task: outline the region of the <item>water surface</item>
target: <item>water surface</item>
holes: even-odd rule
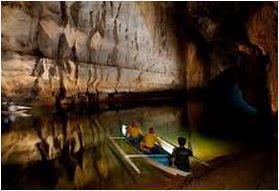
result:
[[[183,136],[187,138],[187,145],[191,144],[194,155],[204,161],[208,161],[221,156],[235,154],[243,149],[243,144],[238,140],[229,140],[206,135],[199,131],[196,124],[199,120],[199,113],[201,106],[197,103],[190,103],[187,107],[170,104],[148,106],[144,105],[133,108],[105,111],[88,114],[79,114],[71,112],[56,114],[50,109],[46,109],[36,108],[31,110],[32,117],[26,118],[22,118],[18,117],[8,128],[2,130],[2,188],[11,189],[124,189],[140,189],[165,188],[172,183],[172,177],[148,164],[141,158],[133,159],[133,161],[139,168],[142,174],[137,174],[125,161],[122,156],[115,148],[108,137],[117,137],[121,136],[120,129],[121,124],[129,124],[133,118],[138,121],[143,132],[147,132],[147,129],[152,126],[155,127],[157,135],[175,145],[178,136]],[[134,150],[122,140],[117,140],[117,144],[128,154],[133,154]],[[205,168],[194,161],[191,161],[192,169]]]

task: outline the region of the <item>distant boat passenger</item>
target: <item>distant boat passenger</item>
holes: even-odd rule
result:
[[[185,148],[186,140],[187,139],[183,137],[179,137],[178,139],[179,147],[176,147],[173,151],[172,156],[174,161],[174,165],[179,169],[183,171],[190,171],[189,155],[190,156],[192,156],[192,150],[190,149]]]
[[[143,136],[143,135],[136,120],[132,120],[132,122],[130,126],[129,126],[127,130],[127,134],[128,140],[134,144],[137,144],[138,145],[141,140]]]
[[[149,132],[145,135],[140,143],[140,147],[142,151],[143,150],[149,152],[155,153],[156,152],[155,148],[156,150],[156,141],[160,146],[160,143],[157,138],[155,134],[155,130],[152,126],[150,129],[149,127]]]

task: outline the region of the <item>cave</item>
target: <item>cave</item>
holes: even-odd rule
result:
[[[1,7],[1,189],[162,189],[278,189],[278,29],[278,2],[200,1],[159,2],[137,1],[38,1],[34,2],[22,1],[3,1]]]

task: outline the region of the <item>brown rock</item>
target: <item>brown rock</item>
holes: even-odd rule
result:
[[[1,7],[1,16],[2,20],[1,25],[2,30],[1,31],[2,38],[1,45],[2,45],[2,49],[9,51],[13,51],[25,53],[30,53],[37,48],[37,40],[36,42],[37,34],[37,30],[38,18],[34,18],[29,15],[24,9],[20,7],[2,6]]]
[[[249,40],[254,44],[261,48],[264,53],[269,56],[270,60],[269,62],[268,75],[268,83],[273,113],[278,110],[278,97],[277,92],[278,82],[277,84],[278,76],[277,72],[278,68],[278,35],[278,24],[277,26],[278,13],[277,11],[278,7],[277,2],[272,3],[266,3],[251,16],[247,25],[247,29]]]
[[[167,5],[161,6],[156,6],[151,3],[152,17],[156,23],[150,23],[145,16],[148,12],[142,12],[141,6],[132,2],[68,2],[64,3],[58,2],[43,2],[36,4],[41,11],[31,16],[21,9],[36,11],[31,4],[21,4],[16,7],[2,6],[2,21],[3,51],[19,51],[25,54],[35,54],[41,52],[30,60],[30,71],[18,75],[25,79],[25,74],[32,80],[25,82],[22,86],[27,95],[35,89],[39,96],[44,97],[52,96],[54,92],[59,91],[59,86],[63,83],[69,96],[81,91],[104,92],[132,92],[160,90],[183,87],[183,66],[180,59],[175,35],[169,19],[166,15],[171,7]],[[12,64],[12,59],[8,62],[5,61],[3,70],[5,75],[1,75],[3,79],[2,91],[9,96],[15,88],[13,83],[6,85],[11,79],[7,76],[11,70],[7,64]],[[28,76],[33,73],[36,78]],[[19,56],[19,60],[27,56]]]

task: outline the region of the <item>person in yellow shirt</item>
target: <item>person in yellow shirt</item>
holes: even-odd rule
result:
[[[128,140],[134,144],[137,144],[138,145],[141,140],[143,136],[143,135],[136,120],[133,120],[131,124],[128,128],[127,130],[127,134]]]
[[[152,127],[151,127],[146,135],[145,135],[140,143],[140,149],[144,151],[151,152],[155,151],[155,149],[156,143],[160,144],[160,143],[157,138],[155,134],[155,129]]]

